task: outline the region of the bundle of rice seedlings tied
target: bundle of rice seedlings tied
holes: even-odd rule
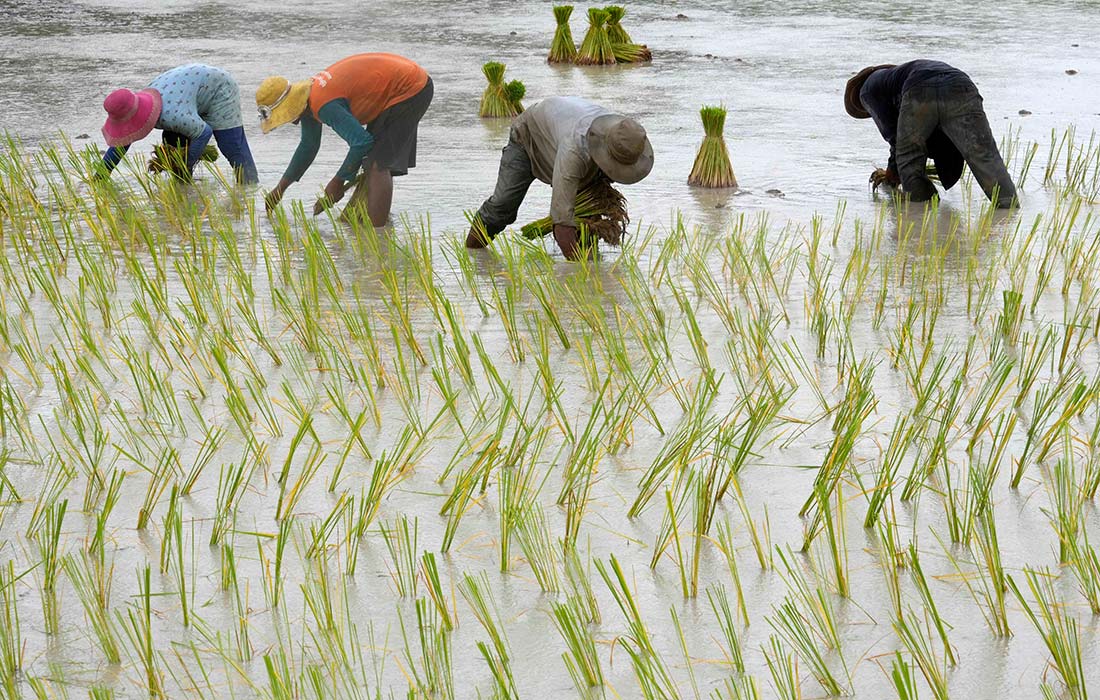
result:
[[[737,182],[733,171],[723,133],[727,110],[722,106],[703,106],[700,111],[705,133],[688,180],[689,185],[712,188],[724,188],[737,187]]]
[[[577,49],[572,34],[569,21],[574,8],[572,5],[553,6],[553,12],[557,25],[547,60],[550,63],[572,63],[577,55]]]
[[[484,64],[482,70],[489,83],[482,96],[480,104],[479,115],[484,118],[494,118],[513,117],[523,111],[520,101],[525,93],[524,84],[517,80],[504,84],[505,64],[492,61]]]
[[[574,215],[581,240],[586,244],[591,244],[596,238],[614,246],[620,245],[629,220],[626,205],[626,198],[612,186],[608,179],[601,177],[586,186],[578,193],[575,203]],[[542,238],[553,231],[553,220],[549,215],[522,227],[521,231],[523,236],[528,239]]]
[[[625,7],[613,5],[603,8],[608,15],[607,24],[607,33],[612,45],[612,50],[617,62],[622,63],[637,63],[648,62],[652,60],[652,54],[646,45],[634,43],[627,31],[623,28],[621,21],[625,13]]]
[[[604,65],[615,64],[616,60],[606,25],[608,14],[606,10],[598,8],[589,8],[588,13],[590,24],[575,60],[577,65]]]
[[[187,146],[175,146],[162,143],[154,146],[152,158],[149,160],[147,168],[150,173],[168,172],[174,176],[184,180],[191,180],[191,174],[187,166]],[[200,161],[215,162],[219,156],[219,150],[212,144],[207,144],[200,157]]]

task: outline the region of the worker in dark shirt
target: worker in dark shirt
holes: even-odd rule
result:
[[[857,119],[873,118],[882,136],[890,145],[890,158],[885,172],[876,171],[871,180],[877,185],[884,182],[903,189],[913,201],[927,201],[936,195],[936,189],[926,173],[927,158],[935,161],[937,175],[945,189],[950,189],[960,178],[964,160],[988,198],[1003,209],[1015,202],[1016,190],[993,137],[978,90],[967,74],[940,61],[915,60],[899,65],[880,65],[865,68],[847,82],[844,105],[848,114]]]

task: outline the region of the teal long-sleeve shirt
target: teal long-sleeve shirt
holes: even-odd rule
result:
[[[345,182],[350,182],[355,179],[362,165],[364,158],[368,155],[374,144],[373,135],[353,116],[346,98],[329,101],[318,110],[319,122],[307,108],[300,120],[301,134],[300,141],[284,174],[284,178],[292,182],[298,182],[316,158],[320,145],[322,130],[322,123],[331,127],[349,145],[349,151],[336,175]]]

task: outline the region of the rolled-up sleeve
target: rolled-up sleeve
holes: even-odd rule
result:
[[[357,120],[350,110],[346,100],[340,99],[328,102],[318,111],[318,115],[323,123],[331,127],[349,146],[348,152],[337,174],[345,183],[355,179],[364,160],[371,150],[374,143],[373,135]]]
[[[575,226],[575,202],[579,188],[589,169],[589,164],[585,158],[570,148],[564,147],[559,149],[555,162],[552,181],[551,216],[554,225]]]
[[[301,134],[299,143],[283,176],[287,181],[298,182],[313,162],[318,152],[321,140],[321,125],[307,109],[300,118],[300,128]]]

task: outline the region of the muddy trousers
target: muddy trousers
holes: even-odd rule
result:
[[[961,154],[986,196],[1002,208],[1010,207],[1016,196],[1016,190],[1000,154],[985,113],[981,96],[974,84],[955,84],[943,86],[917,86],[905,92],[900,103],[895,152],[898,174],[904,189],[913,201],[927,201],[936,195],[936,190],[925,171],[928,155],[927,142],[938,127]]]
[[[530,160],[524,148],[514,141],[510,140],[502,151],[497,182],[493,193],[482,205],[478,211],[477,215],[490,239],[516,221],[519,209],[534,179]]]

